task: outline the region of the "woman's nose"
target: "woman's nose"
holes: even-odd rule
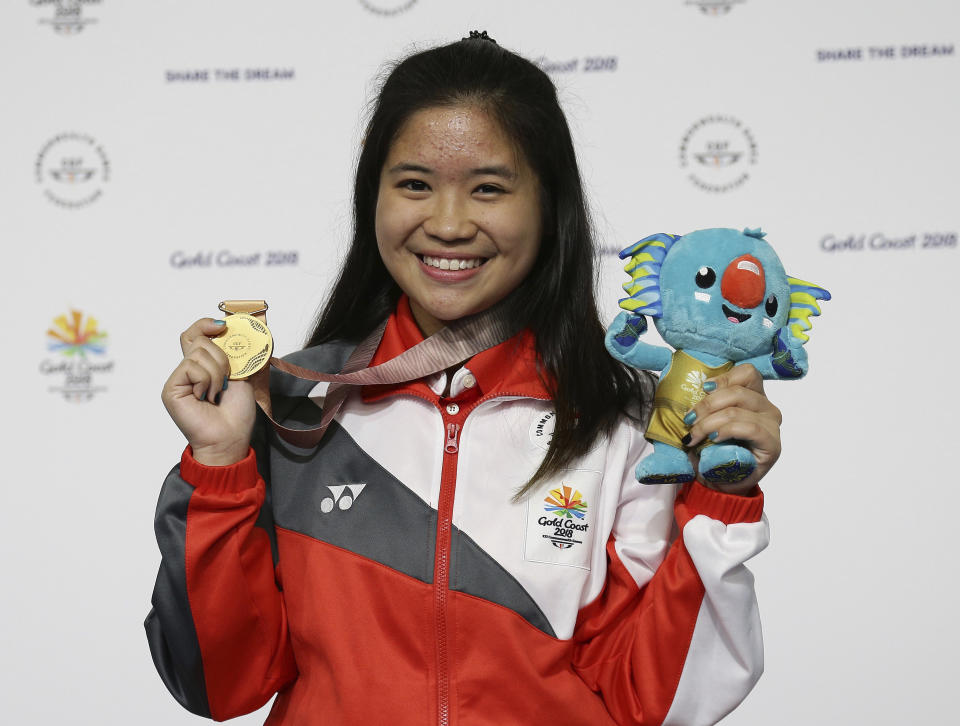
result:
[[[444,242],[454,242],[473,238],[477,231],[477,226],[471,217],[466,204],[454,198],[438,198],[428,216],[424,221],[422,226],[427,235]]]

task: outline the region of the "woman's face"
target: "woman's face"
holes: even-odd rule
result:
[[[450,321],[485,310],[505,297],[523,281],[537,259],[541,238],[541,220],[538,179],[495,120],[474,106],[425,108],[409,118],[391,146],[380,175],[375,224],[378,247],[387,270],[410,299],[412,312],[424,335],[431,335]]]

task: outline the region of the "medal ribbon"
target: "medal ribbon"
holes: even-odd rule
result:
[[[516,332],[505,315],[501,304],[485,311],[454,322],[397,356],[377,366],[368,367],[380,343],[386,327],[386,320],[359,344],[338,374],[321,373],[285,362],[275,357],[270,359],[270,366],[306,381],[329,382],[319,426],[309,429],[292,429],[284,426],[273,419],[266,368],[251,377],[256,400],[273,425],[278,435],[289,443],[302,448],[312,448],[318,444],[330,423],[340,410],[351,386],[394,384],[412,381],[443,371],[509,339]],[[231,305],[226,312],[242,312]]]

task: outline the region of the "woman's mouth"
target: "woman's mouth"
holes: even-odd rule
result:
[[[421,262],[425,265],[434,269],[454,271],[474,269],[484,264],[488,258],[477,257],[473,258],[458,258],[436,257],[425,255],[417,255]]]

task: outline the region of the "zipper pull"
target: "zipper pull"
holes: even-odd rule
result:
[[[458,451],[458,436],[460,429],[460,425],[457,424],[449,423],[446,428],[446,440],[444,449],[447,454],[456,454]]]

